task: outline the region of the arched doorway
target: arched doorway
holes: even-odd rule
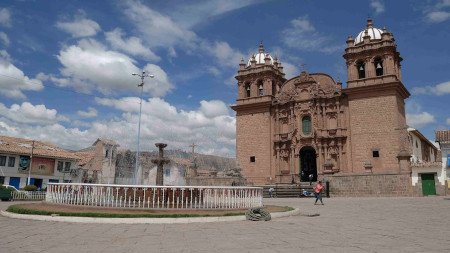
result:
[[[301,148],[299,156],[300,158],[300,177],[301,181],[306,182],[310,181],[309,175],[312,175],[312,181],[317,181],[317,170],[316,153],[315,149],[309,146],[304,146],[306,147]]]

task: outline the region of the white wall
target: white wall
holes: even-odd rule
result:
[[[20,183],[19,188],[23,188],[27,185],[28,173],[19,173],[18,169],[19,167],[19,155],[4,154],[0,154],[1,155],[7,156],[7,158],[5,166],[0,166],[0,176],[5,176],[5,184],[9,184],[10,177],[20,177]],[[58,161],[71,162],[71,169],[76,168],[77,165],[76,162],[67,160],[62,160],[55,159],[54,175],[42,175],[30,174],[31,178],[43,179],[42,187],[44,188],[46,186],[50,179],[54,179],[59,180],[60,183],[63,179],[67,180],[71,180],[70,174],[65,174],[57,171],[57,165]],[[10,156],[15,158],[15,162],[14,167],[8,167],[8,160]]]
[[[439,182],[441,185],[445,185],[446,176],[445,171],[445,170],[437,165],[436,166],[424,167],[412,167],[412,185],[415,186],[416,186],[419,180],[420,176],[419,174],[428,173],[437,173],[437,178]]]
[[[450,144],[443,144],[441,145],[442,163],[442,170],[445,171],[446,171],[446,180],[449,180],[450,178],[450,167],[447,166],[448,163],[447,158],[449,153],[450,155]]]
[[[411,162],[417,162],[421,160],[422,156],[422,143],[420,139],[414,134],[410,132],[411,133],[409,133],[412,138],[412,142],[411,147],[412,145],[412,151]],[[416,144],[417,142],[417,146],[416,148]]]

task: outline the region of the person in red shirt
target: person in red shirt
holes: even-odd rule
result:
[[[321,193],[324,187],[325,186],[323,186],[321,181],[317,181],[319,182],[314,186],[313,191],[314,189],[314,194],[316,199],[314,204],[316,205],[318,200],[320,200],[321,204],[324,205],[324,202],[323,204]]]

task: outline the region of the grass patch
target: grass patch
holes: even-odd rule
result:
[[[184,213],[166,214],[145,214],[141,213],[137,214],[125,213],[109,213],[87,212],[57,212],[40,210],[36,210],[28,208],[22,207],[19,205],[13,205],[8,207],[7,211],[13,213],[21,214],[40,215],[51,216],[49,215],[56,214],[62,216],[85,217],[108,218],[177,218],[200,217],[225,216],[234,216],[245,215],[245,212],[239,213],[226,213],[222,215],[200,214],[188,214]]]
[[[57,210],[57,206],[33,204],[17,204],[9,206],[6,211],[18,214],[40,215],[49,216],[55,214],[60,216],[81,217],[108,218],[179,218],[202,217],[238,216],[245,215],[246,210],[236,211],[238,210],[223,211],[219,212],[212,210],[211,211],[205,210],[199,210],[197,214],[192,211],[187,211],[187,213],[178,212],[174,213],[170,210],[164,211],[157,211],[160,213],[129,213],[136,210],[124,210],[121,212],[114,211],[109,212],[104,210],[102,211],[92,209],[80,211]],[[285,212],[295,210],[291,207],[272,206],[265,209],[271,212],[271,208],[277,212]]]

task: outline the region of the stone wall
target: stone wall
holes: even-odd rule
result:
[[[328,176],[326,180],[330,181],[330,193],[331,197],[343,196],[346,197],[360,197],[369,196],[373,197],[392,196],[414,196],[415,194],[412,186],[410,173],[406,173],[402,174],[360,174],[336,176]]]
[[[272,155],[271,150],[271,122],[270,113],[267,111],[249,114],[239,114],[236,120],[236,137],[237,159],[242,170],[242,174],[250,183],[259,184],[266,184],[271,176],[274,179],[275,175],[271,168],[271,159]],[[251,157],[255,158],[254,162],[250,161]]]

